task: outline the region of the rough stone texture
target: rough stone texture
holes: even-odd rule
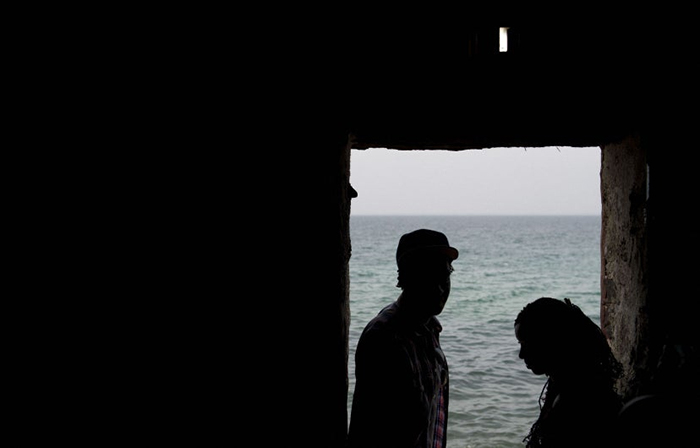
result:
[[[616,355],[625,367],[627,374],[619,386],[626,396],[635,390],[634,384],[648,374],[648,318],[646,313],[648,293],[647,281],[646,196],[647,174],[645,157],[638,137],[629,137],[621,142],[602,146],[601,186],[602,215],[601,238],[601,327],[610,341]]]

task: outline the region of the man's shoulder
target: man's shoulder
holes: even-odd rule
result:
[[[398,309],[398,305],[397,302],[393,302],[382,309],[375,317],[370,320],[366,326],[366,328],[383,327],[391,323],[396,317]]]
[[[395,302],[386,306],[373,318],[367,323],[363,331],[363,337],[375,336],[379,337],[383,334],[392,333],[396,330],[395,323],[397,312],[397,303]]]

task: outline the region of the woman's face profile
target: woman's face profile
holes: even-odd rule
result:
[[[520,323],[515,325],[515,335],[520,345],[519,358],[523,360],[527,368],[537,375],[548,374],[551,372],[551,364],[554,357],[552,351],[551,345],[547,343],[545,338],[541,337],[536,337],[529,332],[525,332]]]

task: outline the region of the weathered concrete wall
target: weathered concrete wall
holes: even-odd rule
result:
[[[647,299],[648,299],[646,217],[647,165],[645,156],[638,137],[629,137],[618,143],[602,146],[601,185],[602,215],[601,242],[601,320],[602,328],[609,339],[616,355],[625,367],[627,374],[619,386],[626,397],[636,393],[638,383],[647,379],[649,359]]]

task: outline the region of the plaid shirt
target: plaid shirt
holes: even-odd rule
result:
[[[434,316],[427,323],[418,325],[412,324],[402,317],[399,305],[395,302],[385,308],[367,324],[360,338],[356,353],[356,384],[353,400],[348,442],[350,448],[392,447],[401,448],[445,448],[448,401],[448,365],[439,343],[439,334],[442,328]]]
[[[444,390],[441,388],[439,392],[438,409],[434,432],[433,448],[444,448],[446,445],[446,427],[447,419],[445,403],[444,397],[445,395]]]

